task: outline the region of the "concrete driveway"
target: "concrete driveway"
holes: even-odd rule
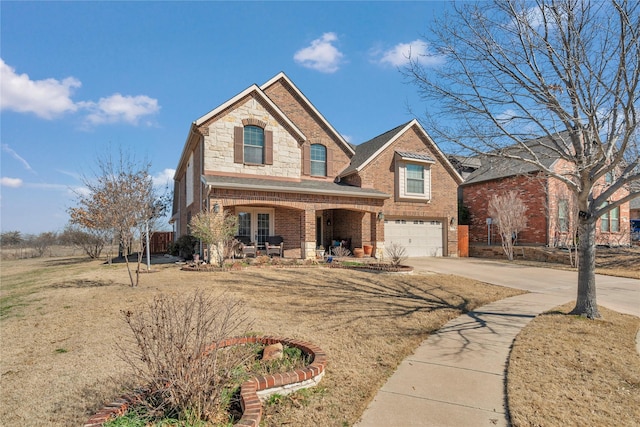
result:
[[[575,301],[577,290],[577,272],[526,266],[491,260],[476,258],[446,258],[410,258],[407,263],[412,266],[418,271],[429,271],[433,272],[458,275],[493,284],[526,290],[533,293],[546,294],[559,297],[566,297],[566,302]],[[619,312],[640,316],[640,280],[600,275],[596,275],[597,298],[598,304]]]

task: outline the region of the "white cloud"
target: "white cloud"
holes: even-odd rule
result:
[[[144,95],[132,96],[124,96],[119,93],[117,93],[108,97],[99,99],[98,103],[88,102],[84,102],[80,103],[82,107],[88,109],[91,113],[86,117],[87,122],[93,125],[108,123],[124,122],[135,125],[139,122],[140,118],[158,112],[160,108],[157,100]]]
[[[77,111],[77,105],[70,99],[73,89],[81,87],[81,82],[73,77],[66,78],[61,81],[51,78],[40,80],[31,80],[27,74],[17,74],[15,70],[0,59],[0,90],[2,94],[0,98],[0,109],[24,113],[33,113],[44,119],[51,119],[64,113]]]
[[[3,177],[1,178],[0,179],[0,185],[2,186],[14,188],[18,188],[22,186],[24,184],[23,183],[22,179],[16,178]]]
[[[66,113],[70,113],[86,110],[88,113],[85,119],[86,124],[93,125],[122,122],[134,125],[139,124],[141,118],[158,112],[160,108],[156,99],[144,95],[132,96],[116,93],[110,96],[102,98],[97,102],[89,101],[82,101],[74,102],[71,98],[74,89],[81,87],[81,82],[73,77],[66,78],[61,81],[51,78],[40,80],[33,80],[26,74],[17,74],[14,68],[8,65],[0,58],[0,90],[2,94],[0,98],[0,109],[24,113],[33,113],[42,118],[50,120]]]
[[[10,148],[8,144],[2,144],[2,151],[4,151],[10,154],[13,158],[17,160],[22,164],[25,169],[33,173],[36,173],[32,168],[29,163],[16,152],[12,149]]]
[[[398,67],[408,64],[411,59],[425,66],[435,66],[444,63],[444,57],[433,54],[429,51],[429,44],[422,40],[418,39],[407,43],[400,43],[385,51],[379,52],[374,52],[372,56],[379,56],[378,62],[381,64],[386,64]]]
[[[331,43],[339,41],[337,36],[334,32],[325,33],[319,38],[312,41],[310,46],[304,48],[298,51],[294,55],[294,60],[299,64],[305,67],[317,70],[326,73],[332,73],[338,70],[342,59],[344,55]]]
[[[167,168],[152,177],[154,187],[164,187],[168,184],[172,190],[173,178],[175,174],[175,169]]]

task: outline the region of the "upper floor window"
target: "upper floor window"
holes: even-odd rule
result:
[[[243,126],[237,126],[234,130],[234,163],[242,163],[250,165],[269,165],[273,164],[273,131],[267,130],[261,126],[261,124],[250,123]]]
[[[424,181],[424,168],[422,165],[412,164],[407,164],[405,169],[406,171],[406,194],[415,194],[424,195],[425,182]]]
[[[262,128],[255,126],[244,126],[244,163],[260,164],[264,164],[264,131]]]
[[[431,198],[431,165],[435,164],[435,160],[428,154],[424,153],[416,153],[395,151],[395,188],[396,200],[414,200],[429,201]]]
[[[606,184],[610,184],[613,183],[614,179],[614,175],[613,171],[610,171],[605,174],[605,182]]]
[[[619,206],[612,209],[606,213],[602,215],[601,220],[601,228],[600,226],[602,232],[620,232],[619,224],[620,210]]]
[[[569,228],[569,216],[568,218],[569,210],[569,205],[567,199],[562,199],[558,201],[558,227],[560,232],[568,232]]]
[[[310,150],[310,156],[311,176],[327,176],[327,150],[325,146],[320,144],[312,144]]]

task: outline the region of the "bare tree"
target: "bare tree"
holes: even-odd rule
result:
[[[503,195],[493,195],[488,205],[488,213],[497,225],[501,238],[503,249],[509,260],[513,260],[515,242],[519,233],[526,228],[527,222],[526,213],[527,209],[524,203],[516,191],[510,191]]]
[[[455,144],[468,154],[513,159],[563,182],[575,196],[579,212],[579,247],[580,259],[576,306],[571,313],[593,318],[600,317],[596,302],[595,263],[596,221],[601,215],[640,194],[629,185],[640,178],[637,120],[640,73],[640,6],[637,1],[617,0],[600,1],[576,0],[496,0],[492,3],[455,5],[455,13],[436,23],[426,38],[439,66],[428,70],[422,57],[413,57],[404,72],[425,99],[432,101],[427,108],[425,125],[434,139]],[[545,154],[536,153],[525,142],[544,136]],[[567,164],[562,171],[551,168],[545,156],[552,156]],[[608,173],[614,178],[605,186],[598,185]]]
[[[98,172],[93,179],[84,178],[84,184],[88,192],[78,194],[78,206],[69,210],[72,224],[76,224],[89,229],[109,231],[112,235],[116,236],[122,248],[132,288],[139,284],[139,278],[142,244],[141,239],[142,235],[141,231],[146,221],[154,216],[154,207],[157,201],[149,171],[151,163],[145,162],[138,162],[132,157],[121,152],[119,158],[116,162],[108,155],[98,159]],[[137,267],[134,279],[129,262],[128,255],[135,246],[138,250]]]
[[[106,243],[109,241],[110,237],[107,230],[87,228],[74,225],[68,225],[60,236],[60,238],[63,244],[77,246],[88,256],[93,259],[99,258]]]
[[[224,263],[224,259],[228,256],[231,246],[230,244],[237,232],[237,217],[226,211],[216,212],[211,210],[199,212],[192,218],[190,224],[191,234],[208,246],[209,252],[209,257],[215,259],[218,266],[222,267]]]

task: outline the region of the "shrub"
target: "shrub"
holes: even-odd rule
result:
[[[402,264],[408,257],[406,254],[406,248],[399,244],[394,242],[390,244],[390,245],[386,247],[385,251],[390,260],[391,266],[398,266]]]
[[[135,380],[148,390],[146,404],[151,414],[175,416],[183,420],[220,421],[221,414],[225,414],[229,403],[230,391],[236,384],[237,368],[245,364],[253,355],[241,347],[217,348],[212,344],[229,337],[242,333],[241,329],[249,331],[250,325],[243,304],[224,295],[215,297],[206,294],[202,291],[197,291],[183,297],[160,295],[154,298],[145,311],[137,312],[123,312],[124,319],[133,333],[133,341],[130,346],[119,345],[123,358],[132,369]]]
[[[351,253],[347,248],[340,246],[336,246],[338,247],[335,247],[331,250],[334,257],[347,257],[351,255]]]
[[[190,235],[183,235],[178,238],[175,243],[172,243],[169,247],[169,252],[171,255],[178,256],[186,260],[190,260],[193,259],[193,255],[195,252],[196,245],[198,244],[198,240],[194,237]]]

